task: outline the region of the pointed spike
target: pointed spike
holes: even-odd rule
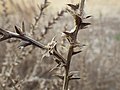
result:
[[[22,29],[24,33],[25,31],[25,24],[23,20],[22,25]]]
[[[81,29],[86,28],[86,26],[91,25],[91,23],[83,23],[82,22]]]
[[[83,26],[91,25],[91,23],[82,23]]]
[[[92,17],[93,16],[88,15],[90,16],[86,16],[85,19]]]
[[[72,77],[68,80],[76,80],[77,78],[77,80],[82,78],[78,77]]]
[[[77,10],[79,8],[79,4],[74,5],[72,4],[66,4],[70,7],[72,8],[70,9]]]
[[[30,42],[22,41],[18,47],[18,48],[22,47],[26,47],[32,44]]]
[[[15,27],[16,33],[18,33],[20,35],[24,35],[21,30],[21,29],[16,26]]]
[[[71,36],[72,32],[71,34],[70,31],[65,31],[62,33],[64,33],[69,36]]]
[[[82,50],[74,52],[73,51],[73,55],[75,55],[83,51],[80,51]]]

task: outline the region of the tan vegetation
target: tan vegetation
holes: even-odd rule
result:
[[[86,0],[84,13],[84,19],[87,14],[93,17],[82,20],[85,22],[91,22],[91,25],[86,28],[79,31],[77,41],[80,42],[80,47],[74,49],[79,51],[75,53],[81,53],[76,55],[71,58],[72,54],[68,51],[74,51],[69,47],[76,43],[75,37],[70,36],[69,32],[74,26],[73,20],[79,21],[78,18],[73,18],[71,14],[66,12],[66,7],[71,10],[71,8],[65,4],[69,2],[74,4],[80,1],[76,0],[68,0],[65,2],[58,3],[57,0],[50,0],[53,2],[49,5],[46,3],[44,7],[44,0],[38,3],[38,1],[33,2],[33,0],[9,0],[14,2],[7,2],[8,0],[0,0],[0,41],[12,37],[8,35],[22,39],[22,41],[18,39],[14,38],[1,42],[0,43],[0,90],[61,90],[63,86],[63,80],[66,88],[69,81],[68,90],[119,90],[120,88],[120,55],[120,33],[119,29],[120,29],[119,25],[120,21],[119,15],[119,1],[113,0],[109,0],[109,2],[106,0],[103,1],[99,0]],[[69,66],[64,62],[66,59],[71,61],[70,67],[66,69],[65,65]],[[69,71],[74,71],[68,74],[72,75],[65,79]],[[79,80],[71,80],[73,75],[78,78],[73,78]],[[55,48],[56,45],[57,40],[57,52]],[[46,54],[46,47],[48,51]],[[65,38],[67,35],[67,41]],[[65,87],[63,90],[67,90]],[[54,40],[53,36],[55,38],[55,42]],[[58,59],[63,61],[56,60]],[[32,37],[30,38],[26,36]],[[26,42],[22,42],[25,40]],[[33,41],[29,43],[29,41]],[[10,33],[15,32],[17,33]],[[73,41],[73,43],[70,42]]]
[[[120,3],[119,3],[120,1],[118,0],[108,0],[110,1],[105,0],[101,1],[102,0],[87,0],[85,8],[85,11],[90,14],[93,15],[93,16],[98,18],[100,13],[101,13],[104,15],[102,16],[107,15],[111,17],[111,15],[114,16],[118,13],[119,13],[120,7]],[[40,0],[4,0],[7,2],[7,6],[9,10],[9,12],[10,12],[16,11],[16,9],[13,4],[10,3],[10,1],[12,1],[16,4],[19,5],[22,9],[26,8],[24,6],[25,3],[26,7],[28,7],[29,10],[28,11],[31,11],[31,7],[30,10],[29,8],[31,5],[35,7],[36,7],[37,4],[40,3]],[[60,10],[65,7],[65,4],[70,3],[74,3],[74,4],[79,2],[79,0],[50,0],[48,1],[52,2],[50,6],[52,8],[51,12],[53,13],[57,11],[58,10]],[[1,9],[3,8],[0,6],[0,10]],[[1,10],[0,11],[1,14]],[[112,9],[112,13],[111,11]]]

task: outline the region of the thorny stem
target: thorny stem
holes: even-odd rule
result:
[[[69,77],[67,76],[69,76],[69,72],[70,64],[73,52],[73,47],[72,44],[69,48],[67,59],[67,65],[66,63],[65,73],[63,86],[63,90],[68,90],[69,81]]]
[[[74,43],[72,45],[71,43],[68,51],[67,60],[67,61],[65,69],[65,72],[63,84],[63,89],[61,90],[68,90],[69,80],[69,73],[70,65],[73,53],[74,45],[77,38],[78,31],[79,27],[76,27],[77,31],[76,29],[76,33],[74,37]],[[85,0],[81,0],[80,7],[79,6],[80,12],[80,16],[82,17],[84,5]]]
[[[57,57],[63,60],[62,62],[66,61],[65,62],[66,66],[65,64],[65,73],[63,83],[63,90],[68,90],[69,80],[70,82],[69,72],[71,60],[74,52],[74,48],[76,44],[76,41],[79,28],[80,29],[79,25],[74,26],[77,27],[75,29],[75,33],[74,34],[72,33],[73,36],[71,36],[72,40],[71,39],[72,43],[71,42],[68,50],[68,52],[67,59],[64,60],[63,58],[61,57]],[[28,42],[33,45],[45,50],[48,49],[46,46],[41,43],[40,43],[37,41],[31,38],[26,35],[25,35],[17,28],[15,28],[17,33],[15,33],[3,30],[4,29],[0,29],[0,34],[3,36],[0,40],[1,41],[3,41],[7,39],[14,38],[18,38],[23,40],[24,41]],[[82,19],[82,17],[84,5],[85,0],[81,0],[80,7],[80,15]],[[41,13],[38,19],[39,20],[41,16]],[[36,21],[35,25],[36,25],[38,21]],[[59,55],[56,53],[55,56],[56,54],[59,56],[61,55]]]

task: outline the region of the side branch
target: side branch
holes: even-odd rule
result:
[[[41,43],[35,40],[24,34],[20,34],[23,32],[19,31],[16,30],[17,33],[12,32],[4,30],[0,28],[0,35],[3,37],[0,37],[0,42],[11,38],[17,38],[29,43],[29,45],[33,45],[38,47],[42,49],[48,49],[45,47],[46,46]],[[19,29],[18,28],[18,30],[19,30]],[[26,43],[25,42],[25,44],[26,44]]]

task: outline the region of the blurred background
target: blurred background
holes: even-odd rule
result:
[[[90,26],[84,30],[80,30],[78,37],[79,43],[87,45],[82,49],[82,53],[72,58],[73,59],[71,65],[71,71],[77,71],[77,72],[81,79],[75,81],[71,81],[69,86],[70,90],[120,90],[120,50],[120,16],[120,4],[118,0],[86,0],[84,12],[84,16],[90,15],[93,16],[85,21],[92,22]],[[63,73],[63,70],[56,70],[49,72],[56,64],[54,61],[52,56],[48,57],[44,57],[41,62],[42,55],[45,53],[40,49],[30,46],[24,49],[17,48],[19,44],[20,40],[15,39],[11,39],[0,43],[0,90],[61,90],[62,82],[59,78],[53,77],[54,74],[59,73]],[[43,11],[41,16],[39,15],[41,12],[40,7],[44,4],[44,0],[0,0],[0,27],[9,31],[15,31],[14,26],[16,25],[21,27],[21,24],[24,20],[25,26],[25,32],[32,37],[37,40],[45,44],[51,41],[51,40],[56,34],[58,42],[63,44],[61,34],[65,29],[69,30],[73,28],[73,19],[69,13],[64,12],[65,8],[66,8],[68,3],[76,4],[80,2],[79,0],[48,0],[50,3]],[[67,46],[64,48],[59,46],[59,51],[65,58],[67,54]],[[35,17],[39,17],[40,16],[40,20],[36,23]],[[53,21],[52,25],[48,24]],[[58,18],[56,20],[53,18]]]

